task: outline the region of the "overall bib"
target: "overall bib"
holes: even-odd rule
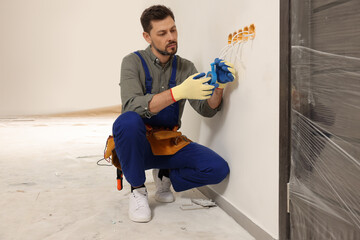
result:
[[[142,118],[135,112],[129,111],[122,114],[117,118],[113,125],[113,133],[116,153],[120,161],[121,167],[127,181],[134,187],[143,185],[146,179],[145,170],[154,168],[165,169],[170,169],[170,179],[175,191],[182,191],[210,184],[216,184],[222,181],[229,173],[229,168],[227,162],[215,152],[208,148],[199,144],[193,142],[183,148],[176,153],[172,155],[155,156],[152,152],[150,145],[146,137],[146,129],[145,124],[155,127],[172,128],[178,124],[179,112],[179,106],[177,101],[150,118]],[[146,93],[151,93],[152,87],[152,79],[147,65],[144,59],[139,52],[134,52],[141,60],[146,76],[145,81]],[[174,55],[172,63],[172,69],[171,78],[169,82],[169,88],[174,87],[176,83],[177,57]]]
[[[172,128],[178,124],[179,110],[179,106],[177,101],[171,105],[167,107],[162,110],[156,115],[149,118],[143,118],[144,123],[153,127],[159,127]],[[149,71],[148,67],[145,61],[138,51],[134,53],[141,59],[142,63],[145,73],[145,80],[146,94],[151,94],[152,88],[152,78]],[[175,87],[176,85],[177,58],[175,54],[172,63],[172,70],[171,77],[169,83],[169,88]]]

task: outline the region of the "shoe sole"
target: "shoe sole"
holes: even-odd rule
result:
[[[134,221],[132,222],[142,223],[146,223],[150,221],[151,219],[151,217],[147,219],[132,217],[133,216],[129,216],[130,220]]]
[[[158,197],[155,195],[155,200],[162,203],[170,203],[175,201],[175,200],[174,196],[173,199],[169,200],[163,200]]]

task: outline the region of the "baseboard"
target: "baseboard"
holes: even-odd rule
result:
[[[98,108],[88,109],[76,111],[67,112],[52,114],[43,115],[39,115],[39,116],[48,117],[96,117],[113,116],[115,120],[121,113],[122,105],[115,105],[113,106],[104,107]]]
[[[240,225],[247,231],[257,240],[273,240],[275,239],[271,236],[265,231],[253,222],[237,209],[227,201],[220,195],[207,186],[204,186],[197,189],[207,197],[215,201],[217,205],[221,208],[229,215]]]

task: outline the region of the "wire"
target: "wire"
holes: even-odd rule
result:
[[[106,160],[105,161],[107,160],[104,158],[103,158],[97,161],[97,163],[98,166],[112,166],[112,164],[103,164],[99,162]]]
[[[112,166],[113,164],[112,165],[110,161],[110,160],[103,158],[101,160],[100,158],[97,162],[97,165],[100,166]],[[111,164],[104,164],[100,163],[102,161],[104,161],[104,160],[108,162],[109,163]],[[106,142],[104,150],[104,155],[105,157],[105,152],[107,147],[107,143],[109,142]]]

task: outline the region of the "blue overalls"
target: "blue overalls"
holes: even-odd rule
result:
[[[135,112],[129,111],[122,114],[117,118],[113,125],[113,133],[115,144],[115,149],[126,179],[132,186],[140,186],[146,182],[145,170],[154,168],[165,169],[170,169],[170,178],[175,191],[182,191],[210,184],[216,184],[222,181],[229,173],[229,168],[227,162],[215,152],[208,148],[199,144],[193,142],[180,150],[175,155],[157,156],[153,155],[150,145],[146,137],[146,130],[145,123],[154,127],[165,127],[172,128],[178,124],[179,110],[178,102],[175,102],[150,118],[142,118]],[[152,85],[152,79],[146,63],[142,56],[137,52],[135,52],[141,60],[145,73],[146,78],[145,83],[146,89],[146,93],[151,93]],[[176,83],[177,58],[174,56],[172,64],[172,72],[169,84],[169,88],[174,87]]]

